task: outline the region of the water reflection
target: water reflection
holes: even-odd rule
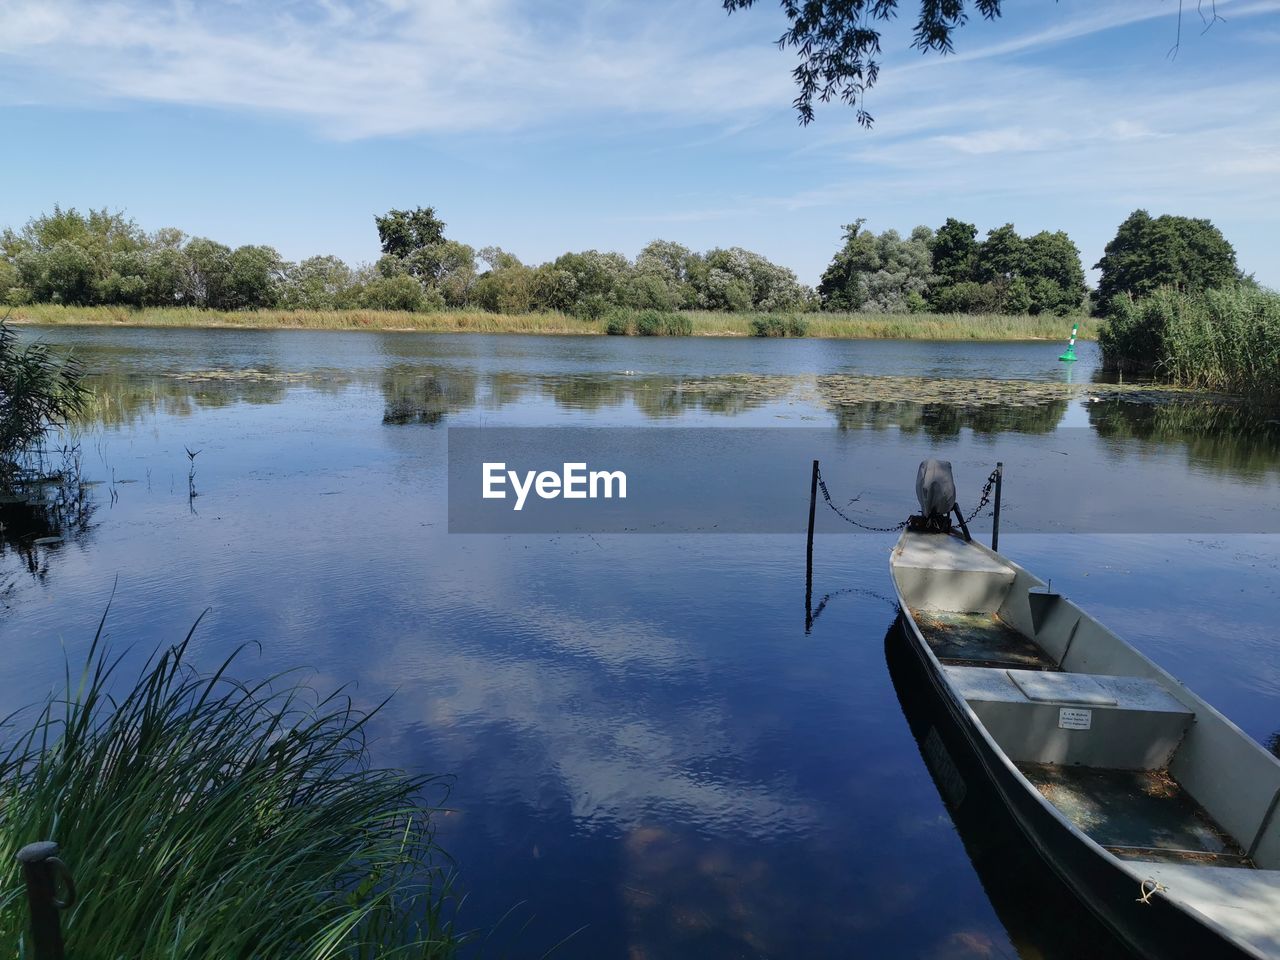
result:
[[[381,392],[384,425],[439,425],[450,418],[501,415],[532,403],[567,413],[593,415],[607,410],[655,421],[693,417],[754,417],[754,422],[833,423],[842,430],[896,430],[939,442],[968,432],[984,438],[1007,433],[1046,435],[1068,424],[1085,424],[1121,452],[1152,444],[1183,449],[1190,462],[1209,470],[1258,482],[1274,476],[1280,464],[1280,412],[1186,394],[1093,385],[1074,393],[1065,384],[1009,380],[927,381],[915,378],[832,375],[817,377],[735,374],[695,377],[610,371],[534,374],[505,370],[485,372],[455,365],[398,363],[377,370],[325,369],[286,371],[264,366],[238,370],[218,368],[150,376],[116,370],[95,373],[90,379],[95,398],[80,427],[124,428],[153,416],[192,417],[202,410],[225,408],[238,404],[279,405],[296,389],[331,395],[353,390]],[[1076,402],[1085,412],[1072,415]]]
[[[1028,843],[987,778],[979,762],[954,726],[907,641],[900,619],[893,620],[884,637],[885,658],[899,702],[917,746],[985,892],[1019,956],[1028,960],[1073,960],[1085,956],[1102,960],[1132,960],[1132,954],[1091,914]],[[970,955],[996,955],[993,950],[973,950]]]
[[[438,424],[449,414],[476,407],[478,379],[474,373],[456,370],[426,369],[405,365],[389,367],[382,375],[381,384],[385,405],[382,423],[400,425],[413,423],[432,426]]]
[[[1099,436],[1121,447],[1136,442],[1183,446],[1189,461],[1206,470],[1261,480],[1274,473],[1280,465],[1280,410],[1240,403],[1207,401],[1180,397],[1173,399],[1140,397],[1099,399],[1088,404],[1089,423]]]
[[[979,435],[994,435],[1006,432],[1033,434],[1052,433],[1063,420],[1069,406],[1067,399],[1032,405],[1008,406],[957,406],[949,404],[881,401],[831,405],[840,429],[882,429],[894,427],[905,433],[918,434],[935,441],[954,437],[967,429]]]
[[[342,389],[347,383],[335,384],[323,377],[286,377],[278,374],[262,373],[250,376],[211,376],[189,375],[145,376],[99,371],[86,379],[92,393],[91,403],[75,425],[81,428],[104,427],[113,428],[128,427],[158,414],[175,417],[191,417],[203,409],[225,408],[238,403],[261,405],[279,404],[285,400],[290,388],[304,381],[311,389]]]
[[[78,450],[69,448],[61,452],[62,466],[54,470],[27,471],[0,494],[0,590],[0,596],[9,596],[15,585],[10,559],[14,557],[25,572],[41,582],[48,577],[51,561],[70,543],[83,543],[92,529],[97,503],[87,483],[81,479]]]

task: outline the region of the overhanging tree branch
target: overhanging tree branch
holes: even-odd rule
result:
[[[874,119],[866,109],[866,97],[880,76],[881,24],[896,18],[901,0],[779,0],[790,26],[776,42],[781,50],[795,49],[800,61],[791,73],[799,91],[793,103],[802,126],[814,121],[814,103],[838,99],[854,108],[859,125],[870,129]],[[945,55],[954,52],[953,34],[968,22],[971,9],[988,21],[1001,16],[1002,0],[920,0],[920,13],[913,30],[912,48],[924,53],[935,52]],[[1197,10],[1207,30],[1223,18],[1217,13],[1216,0],[1208,0],[1209,13],[1205,11],[1206,0],[1197,0]],[[1183,0],[1179,0],[1175,41],[1168,54],[1171,59],[1177,55],[1181,42]],[[757,0],[722,0],[723,7],[730,13],[754,6]]]

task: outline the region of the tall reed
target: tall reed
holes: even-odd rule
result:
[[[1105,366],[1115,370],[1153,373],[1181,385],[1250,395],[1280,398],[1280,293],[1243,285],[1190,294],[1171,289],[1160,290],[1138,301],[1118,300],[1100,339]]]
[[[78,960],[260,958],[434,958],[451,956],[457,942],[447,915],[448,885],[421,796],[431,779],[370,766],[364,736],[370,714],[359,712],[341,692],[324,697],[286,674],[251,684],[230,679],[235,653],[211,675],[199,675],[187,663],[191,637],[149,659],[135,680],[121,688],[116,678],[122,659],[107,651],[100,624],[81,674],[66,670],[65,689],[39,707],[6,718],[0,755],[0,864],[0,955],[30,957],[24,895],[13,854],[28,841],[54,839],[75,876],[80,898],[62,918],[68,956]]]

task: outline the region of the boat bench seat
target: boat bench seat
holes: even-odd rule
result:
[[[910,533],[903,536],[893,556],[894,575],[905,596],[929,597],[930,606],[943,611],[966,612],[993,612],[1000,607],[1016,577],[1015,569],[981,548],[946,534]]]
[[[1263,956],[1280,956],[1280,870],[1242,870],[1223,867],[1165,863],[1130,864],[1131,870],[1141,880],[1155,881],[1163,887],[1158,895],[1191,908],[1233,933]]]
[[[947,665],[945,673],[1007,756],[1015,762],[1073,764],[1116,769],[1152,770],[1164,768],[1195,715],[1157,682],[1148,678]]]

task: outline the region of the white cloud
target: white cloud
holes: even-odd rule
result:
[[[728,31],[722,11],[713,8],[699,17],[706,29],[686,28],[654,9],[634,23],[607,7],[599,11],[556,10],[555,21],[538,19],[548,10],[501,0],[470,3],[331,0],[307,17],[301,7],[236,5],[233,17],[213,6],[180,4],[156,6],[130,0],[101,4],[79,0],[27,1],[0,10],[0,56],[56,78],[72,97],[202,105],[282,112],[310,120],[329,136],[351,138],[416,132],[522,128],[573,115],[621,112],[695,118],[777,106],[789,100],[789,79],[767,43],[740,51],[721,45]]]
[[[566,168],[588,170],[594,145],[617,145],[653,161],[627,173],[629,188],[545,243],[593,246],[639,245],[638,224],[671,224],[696,246],[748,242],[815,281],[838,231],[828,225],[867,215],[877,230],[962,214],[985,228],[1015,218],[1020,228],[1067,227],[1093,263],[1114,224],[1135,206],[1207,216],[1242,234],[1242,261],[1269,279],[1280,269],[1262,236],[1280,207],[1280,121],[1264,107],[1280,99],[1280,80],[1264,68],[1257,40],[1273,33],[1280,0],[1218,0],[1226,21],[1202,42],[1193,6],[1184,11],[1184,56],[1170,63],[1160,30],[1173,39],[1175,8],[1152,0],[1063,4],[1039,15],[1011,9],[999,24],[969,27],[959,54],[945,58],[907,53],[902,23],[885,36],[885,68],[869,102],[877,127],[866,133],[839,104],[821,112],[818,124],[796,134],[789,114],[791,57],[772,46],[780,11],[772,0],[731,18],[714,1],[655,0],[651,3],[493,0],[373,0],[216,4],[130,0],[13,0],[0,6],[0,101],[116,106],[122,103],[161,103],[264,112],[292,119],[331,139],[469,132],[497,134],[506,145],[554,133],[557,144],[581,143],[585,158],[566,160]],[[1132,33],[1072,47],[1080,38],[1129,26]],[[1155,33],[1157,42],[1144,46],[1127,41]],[[668,189],[677,169],[681,194]]]
[[[1160,136],[1142,122],[1123,119],[1118,119],[1099,127],[1086,127],[1082,129],[1052,128],[1035,128],[1017,126],[978,130],[968,133],[938,136],[932,139],[938,144],[962,153],[976,155],[1021,153],[1059,149],[1086,144],[1112,144]]]
[[[946,135],[935,138],[939,144],[964,153],[976,155],[1044,150],[1049,149],[1063,142],[1067,134],[1058,130],[1033,130],[1014,127],[1000,129],[984,130],[958,135]]]
[[[334,138],[352,138],[425,132],[526,129],[572,117],[646,115],[688,122],[719,120],[742,125],[746,116],[781,112],[794,94],[789,75],[792,60],[769,43],[780,13],[764,3],[743,16],[728,18],[718,4],[655,0],[639,10],[632,4],[609,2],[586,5],[559,0],[530,4],[507,0],[325,0],[320,3],[201,4],[136,0],[16,0],[0,8],[0,58],[25,70],[22,91],[12,82],[6,99],[29,101],[42,88],[73,102],[123,100],[271,111],[302,118]],[[1174,15],[1166,6],[1149,0],[1129,0],[1076,14],[1064,10],[1048,28],[1008,35],[1004,40],[948,57],[907,58],[901,50],[893,54],[885,78],[955,72],[957,67],[1035,50],[1140,21]],[[1280,10],[1280,0],[1219,0],[1218,8],[1234,18]],[[1004,149],[997,137],[975,152]]]

